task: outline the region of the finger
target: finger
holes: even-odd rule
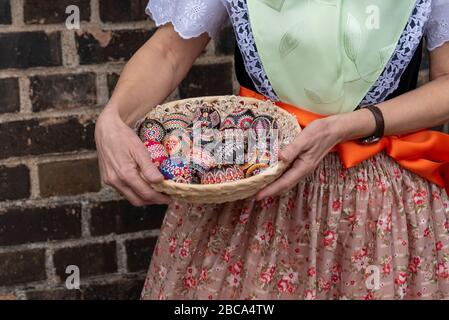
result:
[[[117,182],[110,186],[114,187],[122,196],[124,196],[133,206],[140,207],[150,204],[151,204],[141,198],[131,189],[122,183]]]
[[[135,168],[130,169],[124,172],[120,173],[120,177],[123,183],[128,187],[142,199],[145,201],[160,204],[167,204],[171,202],[171,198],[163,194],[157,192],[152,189]]]
[[[303,177],[307,175],[313,169],[303,161],[299,159],[295,161],[292,167],[288,170],[276,181],[260,191],[256,196],[256,200],[261,200],[267,197],[274,196],[287,191],[294,187],[299,180]]]
[[[287,163],[291,163],[292,162],[297,158],[300,153],[304,151],[306,146],[306,142],[302,135],[300,134],[294,141],[281,150],[280,155],[280,159],[286,161]]]
[[[160,182],[164,180],[164,178],[157,168],[153,163],[147,150],[143,145],[139,145],[139,147],[132,149],[134,159],[136,162],[144,178],[150,183],[156,183]]]

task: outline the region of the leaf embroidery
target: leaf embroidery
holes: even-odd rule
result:
[[[309,100],[316,104],[323,104],[321,97],[315,92],[312,90],[305,88],[304,89],[305,93]]]
[[[382,66],[386,65],[390,59],[395,48],[396,48],[396,44],[392,44],[383,48],[379,51],[380,59]]]
[[[281,58],[283,59],[290,54],[293,50],[299,46],[300,42],[298,38],[298,36],[300,33],[300,23],[293,28],[289,31],[285,33],[283,37],[281,39],[279,46],[279,50]]]
[[[346,54],[350,60],[356,63],[361,43],[361,39],[362,31],[360,24],[356,18],[350,14],[348,16],[347,22],[345,26],[344,39],[344,46]]]
[[[266,4],[266,5],[279,12],[281,11],[285,2],[285,0],[259,0],[262,2]]]

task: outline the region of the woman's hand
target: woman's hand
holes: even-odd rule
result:
[[[122,120],[117,112],[111,108],[106,108],[100,116],[97,122],[95,134],[95,138],[97,146],[101,175],[103,180],[106,184],[115,188],[135,206],[141,206],[149,204],[166,204],[170,202],[170,197],[156,192],[151,188],[150,183],[157,183],[163,180],[163,177],[156,167],[152,162],[144,145],[132,129],[127,126]]]
[[[338,116],[316,120],[309,124],[296,138],[291,144],[281,151],[279,159],[288,163],[292,163],[292,167],[288,170],[276,181],[259,192],[256,198],[260,200],[270,196],[274,196],[292,188],[297,184],[299,180],[311,173],[334,146],[344,140],[345,133],[340,122],[339,124]]]

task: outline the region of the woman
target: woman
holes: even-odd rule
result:
[[[281,158],[294,164],[280,179],[259,192],[256,198],[222,205],[193,206],[171,202],[163,224],[142,295],[143,299],[356,299],[449,298],[449,200],[445,189],[449,144],[447,135],[417,131],[449,122],[449,0],[373,0],[369,1],[311,0],[151,0],[147,11],[161,27],[135,55],[125,68],[113,96],[98,121],[96,135],[103,180],[118,190],[135,205],[170,203],[169,198],[152,190],[149,184],[163,180],[158,171],[150,162],[145,149],[130,127],[152,107],[162,102],[182,80],[195,60],[228,17],[234,28],[238,45],[236,52],[236,72],[245,94],[279,101],[299,115],[312,114],[313,118],[293,143],[281,152]],[[423,36],[430,52],[430,83],[416,90]],[[364,105],[377,105],[369,108],[356,108]],[[413,132],[411,136],[391,137]]]

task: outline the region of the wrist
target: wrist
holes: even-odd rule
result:
[[[109,102],[106,106],[101,114],[102,119],[103,118],[107,118],[110,120],[118,120],[126,124],[127,126],[132,128],[138,119],[134,113],[135,112],[131,112],[123,110],[117,105],[113,103]]]
[[[370,111],[365,109],[361,109],[356,111],[334,115],[328,117],[333,124],[332,129],[334,133],[340,140],[340,142],[357,139],[369,136],[375,132],[376,128],[376,123],[374,117]]]
[[[338,115],[334,115],[318,120],[323,122],[323,126],[325,134],[335,138],[337,144],[346,140],[348,140],[349,132],[346,121],[346,118],[339,114]]]

